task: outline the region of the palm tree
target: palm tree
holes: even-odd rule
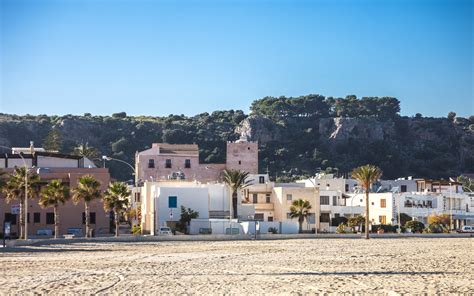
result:
[[[87,141],[86,143],[81,143],[73,149],[73,154],[76,155],[89,158],[90,159],[97,158],[99,155],[100,154],[98,150],[95,148],[89,145]]]
[[[0,191],[1,191],[3,187],[4,187],[6,183],[5,178],[6,178],[6,174],[1,168],[0,170]]]
[[[237,170],[230,169],[230,170],[226,169],[223,173],[223,177],[224,181],[230,188],[232,192],[232,201],[233,217],[234,219],[238,217],[237,208],[237,197],[238,191],[250,186],[251,181],[246,179],[250,173]]]
[[[312,208],[308,200],[299,199],[293,201],[291,206],[290,207],[290,218],[298,218],[299,228],[299,233],[302,233],[303,230],[302,227],[305,217],[306,219],[310,214],[309,210]]]
[[[9,176],[2,190],[5,194],[5,198],[7,203],[9,203],[14,200],[20,200],[20,238],[24,238],[25,219],[24,215],[25,205],[25,192],[27,192],[30,199],[34,198],[38,191],[39,175],[33,172],[30,172],[26,167],[22,167],[18,168],[15,168],[13,173],[9,175]],[[25,176],[27,180],[27,185],[25,189]]]
[[[110,184],[104,195],[104,207],[105,211],[114,211],[115,232],[115,236],[118,237],[119,235],[119,216],[125,212],[129,204],[130,191],[125,183],[121,182],[115,182]]]
[[[72,196],[73,202],[76,204],[84,200],[85,210],[85,219],[86,233],[86,237],[91,237],[90,227],[89,203],[95,199],[101,198],[102,194],[100,189],[101,183],[92,176],[90,175],[83,175],[78,181],[77,187],[72,190],[73,195]]]
[[[354,169],[351,174],[352,178],[356,179],[360,184],[365,191],[366,195],[366,205],[365,226],[365,238],[369,240],[369,193],[371,185],[381,177],[382,171],[377,166],[371,165],[366,165]]]
[[[40,198],[39,203],[41,207],[45,208],[49,207],[53,207],[54,211],[54,238],[58,238],[59,234],[59,217],[58,208],[60,204],[64,204],[70,197],[69,190],[68,186],[64,185],[60,179],[56,179],[50,181],[47,186],[43,187],[40,193]]]

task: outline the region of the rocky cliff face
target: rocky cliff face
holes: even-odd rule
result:
[[[368,162],[381,166],[385,173],[385,177],[399,177],[409,175],[424,177],[443,177],[454,176],[474,170],[474,125],[469,120],[461,119],[452,121],[445,118],[418,118],[398,117],[393,119],[383,120],[371,117],[346,118],[348,117],[326,118],[312,120],[308,118],[281,120],[270,119],[258,116],[249,116],[236,129],[237,133],[260,143],[262,159],[261,167],[274,167],[274,170],[306,171],[310,172],[318,168],[335,167],[340,171],[348,172],[354,167]],[[292,166],[288,167],[289,162]]]

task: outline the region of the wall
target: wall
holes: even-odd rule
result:
[[[101,190],[105,191],[110,181],[110,176],[107,168],[94,168],[90,169],[80,168],[53,168],[47,173],[40,173],[40,180],[45,184],[52,179],[61,179],[72,189],[76,188],[78,180],[81,176],[88,174],[92,175],[101,182]],[[85,234],[85,225],[82,224],[82,214],[84,211],[84,203],[82,202],[76,205],[71,200],[59,206],[60,235],[66,234],[68,228],[82,228]],[[41,229],[47,229],[54,230],[54,224],[46,224],[46,213],[52,213],[54,209],[50,208],[42,209],[38,203],[39,199],[37,195],[34,199],[29,199],[28,204],[28,211],[30,214],[30,222],[28,225],[28,234],[32,236],[36,235],[37,231]],[[96,200],[90,203],[90,211],[96,213],[96,223],[90,226],[95,230],[96,234],[106,234],[110,232],[109,216],[104,212],[102,200]],[[11,213],[11,204],[19,204],[19,201],[14,201],[10,204],[6,204],[5,199],[0,198],[0,220],[4,218],[6,213]],[[34,223],[34,213],[40,213],[40,223]],[[16,233],[19,229],[19,224],[13,226],[11,231]],[[6,173],[11,173],[14,169],[6,169]]]
[[[43,156],[38,156],[37,159],[37,167],[52,168],[78,168],[79,166],[79,161],[76,159],[71,159],[55,157]]]
[[[232,169],[239,170],[247,172],[251,174],[258,174],[258,142],[249,142],[243,141],[241,142],[227,142],[226,157],[226,169]]]

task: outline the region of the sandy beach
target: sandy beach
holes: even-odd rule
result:
[[[276,294],[336,292],[381,294],[448,293],[473,293],[473,255],[474,240],[467,238],[428,239],[422,238],[404,239],[317,239],[270,241],[181,242],[125,243],[85,243],[16,248],[0,252],[0,279],[1,293],[20,294],[29,293],[52,294],[62,293],[71,294],[137,294],[176,294],[180,293],[207,294]]]

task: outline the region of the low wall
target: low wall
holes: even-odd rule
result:
[[[254,240],[254,235],[184,235],[162,236],[137,236],[126,235],[119,237],[97,237],[93,238],[55,239],[40,239],[18,240],[7,240],[7,249],[12,247],[49,245],[60,244],[93,243],[101,243],[105,242],[116,243],[153,242],[188,241],[223,241],[246,240]],[[258,234],[256,240],[276,240],[299,239],[362,239],[364,235],[358,234]],[[457,234],[371,234],[370,237],[374,239],[388,239],[411,238],[474,238],[474,234]],[[0,247],[0,250],[4,249]]]

